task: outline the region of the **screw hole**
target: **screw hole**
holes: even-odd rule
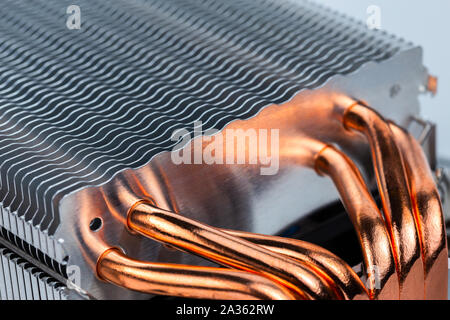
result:
[[[90,230],[94,232],[96,232],[101,229],[103,223],[102,219],[97,217],[97,218],[92,219],[89,225]]]

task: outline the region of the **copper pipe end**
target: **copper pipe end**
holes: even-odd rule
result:
[[[430,75],[429,75],[427,79],[427,83],[426,90],[432,94],[434,96],[437,94],[438,90],[438,79],[436,76]]]
[[[143,262],[129,258],[120,251],[112,248],[104,252],[98,260],[97,269],[98,276],[103,280],[125,288],[151,294],[165,295],[203,299],[214,299],[233,300],[237,299],[254,300],[291,300],[295,299],[292,293],[285,287],[260,275],[242,271],[220,268],[204,267],[157,263]]]

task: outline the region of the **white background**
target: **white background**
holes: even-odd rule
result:
[[[438,155],[450,160],[450,0],[432,0],[426,1],[416,0],[313,0],[364,21],[368,19],[367,8],[371,5],[378,5],[381,10],[381,28],[423,47],[424,51],[424,62],[430,73],[437,76],[439,80],[438,95],[434,98],[427,95],[420,98],[424,118],[429,119],[438,124]]]

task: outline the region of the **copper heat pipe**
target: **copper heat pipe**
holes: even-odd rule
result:
[[[365,183],[356,165],[344,154],[333,147],[329,146],[325,146],[316,156],[315,166],[316,171],[321,175],[328,175],[333,181],[340,195],[342,201],[353,224],[361,247],[364,265],[368,276],[368,284],[367,284],[371,299],[379,299],[388,300],[398,299],[399,295],[399,283],[396,271],[394,254],[391,245],[389,234],[385,225],[383,217],[365,184]]]
[[[448,292],[448,282],[446,278],[448,267],[448,255],[446,233],[445,221],[439,194],[431,171],[426,157],[418,141],[407,132],[393,123],[390,123],[390,127],[395,137],[397,145],[401,151],[405,162],[413,206],[419,226],[419,235],[421,236],[425,283],[425,299],[432,300],[441,299],[446,300]]]
[[[182,215],[157,208],[146,202],[141,202],[134,206],[128,215],[128,224],[129,228],[145,236],[206,258],[223,265],[247,271],[259,273],[290,288],[300,299],[341,299],[340,292],[329,286],[330,280],[325,280],[314,271],[309,265],[274,252],[252,243],[230,235],[217,229],[187,218]]]
[[[424,270],[422,260],[421,245],[413,209],[409,194],[408,185],[405,175],[405,170],[400,152],[395,143],[394,137],[386,121],[375,111],[359,103],[355,103],[345,109],[341,115],[344,126],[348,129],[357,131],[365,135],[369,143],[372,155],[377,183],[382,203],[384,214],[393,245],[400,286],[400,299],[424,299]]]
[[[368,292],[356,273],[344,261],[327,250],[313,244],[299,240],[258,234],[240,231],[221,229],[229,234],[236,236],[259,245],[270,250],[310,264],[314,268],[318,269],[318,272],[326,272],[333,282],[332,285],[337,286],[346,300],[368,300]]]
[[[384,218],[374,201],[358,169],[351,159],[333,147],[318,141],[305,139],[303,157],[307,157],[306,162],[321,175],[327,175],[333,180],[357,233],[363,253],[364,263],[369,279],[367,290],[354,272],[344,261],[322,248],[299,240],[214,228],[172,212],[160,209],[150,203],[142,201],[135,204],[128,213],[127,224],[130,229],[160,242],[239,270],[143,262],[131,259],[116,249],[108,249],[100,256],[97,266],[98,275],[103,279],[127,288],[149,293],[198,298],[237,299],[400,299],[444,299],[447,294],[447,282],[442,281],[442,274],[447,272],[447,247],[442,209],[435,184],[425,156],[418,142],[401,128],[387,122],[377,113],[361,103],[354,103],[349,107],[336,110],[346,128],[360,132],[368,139],[384,213]]]
[[[294,295],[284,286],[260,275],[243,271],[220,268],[180,265],[164,263],[153,263],[139,261],[129,258],[118,249],[112,248],[105,251],[100,257],[97,264],[97,273],[101,279],[125,288],[151,294],[204,299],[219,299],[228,300],[232,299],[259,300],[291,300],[295,299]]]

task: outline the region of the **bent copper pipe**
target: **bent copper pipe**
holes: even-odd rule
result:
[[[365,269],[368,276],[368,281],[367,285],[371,299],[379,299],[388,300],[398,299],[399,295],[399,280],[397,275],[394,255],[389,235],[383,217],[364,182],[364,181],[356,165],[344,154],[331,146],[326,146],[315,156],[315,168],[319,175],[328,175],[333,181],[339,193],[343,203],[355,229],[360,245],[364,262]]]
[[[384,215],[393,245],[400,288],[400,299],[424,299],[424,269],[422,261],[421,244],[418,232],[419,227],[416,222],[410,197],[401,154],[395,143],[393,135],[388,125],[378,113],[368,107],[359,103],[355,103],[346,108],[342,114],[342,122],[347,129],[358,131],[366,136],[371,150],[377,183],[382,203]]]
[[[310,264],[314,268],[320,273],[325,273],[332,279],[332,285],[337,286],[346,300],[368,300],[368,292],[358,276],[347,263],[327,250],[313,244],[298,240],[239,231],[221,229],[229,234],[236,236],[261,246],[267,249]]]
[[[151,294],[164,295],[202,299],[224,299],[275,300],[291,300],[296,299],[286,287],[260,275],[237,270],[221,268],[206,267],[144,262],[132,259],[127,256],[117,249],[112,248],[105,251],[100,257],[97,264],[97,274],[103,280],[128,289]]]
[[[341,298],[338,292],[329,286],[328,282],[314,272],[308,265],[271,251],[249,242],[225,233],[217,229],[182,216],[178,214],[157,208],[146,202],[141,202],[132,207],[128,215],[128,226],[133,230],[143,235],[163,243],[169,244],[176,248],[190,252],[206,258],[217,263],[237,269],[259,273],[289,288],[301,299],[337,299]]]
[[[365,269],[368,276],[368,288],[371,299],[399,299],[399,282],[396,270],[396,262],[389,233],[382,215],[371,195],[356,165],[344,154],[331,146],[317,140],[306,138],[297,138],[283,149],[283,156],[293,158],[299,165],[311,167],[320,175],[327,175],[332,179],[340,195],[341,200],[346,208],[357,234],[363,255]]]
[[[418,141],[407,132],[393,123],[390,123],[390,127],[395,137],[397,145],[402,153],[407,172],[413,206],[419,226],[419,235],[421,236],[425,283],[425,299],[433,300],[442,299],[447,300],[448,288],[448,269],[446,229],[440,197],[429,166],[428,161]]]

